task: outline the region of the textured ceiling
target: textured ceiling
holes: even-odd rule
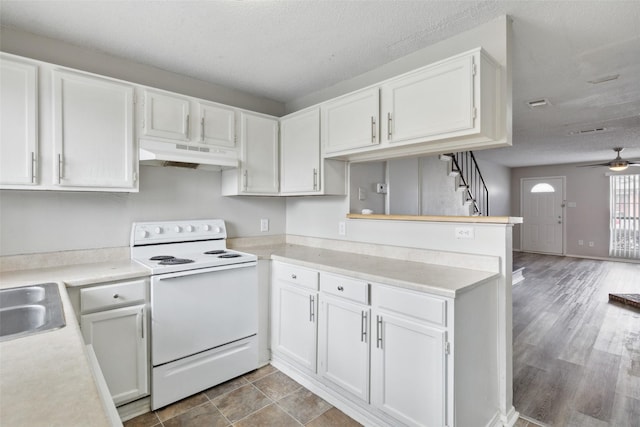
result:
[[[283,1],[0,1],[0,24],[60,40],[203,80],[238,89],[285,103],[333,85],[424,47],[505,14],[513,17],[513,41],[514,147],[488,151],[479,155],[512,167],[545,164],[598,161],[613,159],[613,146],[627,147],[623,154],[628,157],[640,158],[640,1],[372,1],[331,1],[327,0]],[[524,101],[546,97],[552,105],[536,110],[530,109]],[[587,81],[614,74],[621,76],[616,80],[595,85]],[[603,133],[574,135],[577,130],[606,127]]]

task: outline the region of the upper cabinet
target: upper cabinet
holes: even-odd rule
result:
[[[54,180],[57,185],[86,188],[109,188],[132,189],[136,187],[137,160],[134,141],[134,86],[96,77],[65,71],[53,70],[53,113],[54,159],[56,174]]]
[[[37,122],[38,110],[38,68],[36,64],[7,58],[3,56],[0,61],[0,185],[35,185],[37,181],[38,146],[37,142],[38,128]]]
[[[318,107],[290,114],[280,119],[280,195],[314,195],[325,194],[342,195],[346,194],[346,163],[341,161],[321,159],[320,132],[320,112]]]
[[[164,93],[146,89],[144,92],[144,118],[142,124],[142,135],[150,137],[156,137],[174,140],[185,141],[189,141],[190,127],[190,102],[188,98],[172,94]]]
[[[501,146],[509,144],[506,134],[506,105],[501,92],[501,67],[481,49],[477,48],[380,83],[374,87],[359,91],[323,104],[323,138],[325,157],[353,160],[372,160]],[[366,114],[365,100],[372,101]],[[367,135],[363,123],[370,125]],[[379,103],[374,103],[377,97],[380,92]],[[378,106],[381,114],[378,119]]]
[[[240,115],[240,147],[241,155],[240,168],[224,170],[222,174],[222,195],[277,195],[279,188],[279,165],[278,150],[279,122],[277,118],[261,114],[242,111]]]
[[[210,145],[232,148],[236,147],[236,132],[235,128],[236,118],[236,110],[230,107],[201,100],[198,104],[199,122],[198,120],[199,132],[199,142]]]
[[[322,136],[325,155],[337,153],[348,150],[374,146],[380,143],[379,130],[379,89],[375,87],[353,93],[328,102],[322,105]]]

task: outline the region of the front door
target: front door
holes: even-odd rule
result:
[[[523,224],[521,230],[521,249],[525,251],[547,253],[560,255],[564,253],[564,217],[563,213],[564,193],[564,177],[555,177],[551,178],[523,178],[521,182],[521,208],[523,219]]]

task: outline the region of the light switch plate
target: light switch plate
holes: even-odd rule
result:
[[[474,239],[475,237],[475,231],[473,227],[455,227],[455,238],[458,239]]]
[[[346,224],[344,221],[340,221],[338,225],[338,234],[342,236],[345,236],[346,234]]]
[[[260,222],[260,230],[261,232],[265,232],[269,231],[269,220],[267,219],[261,219]]]

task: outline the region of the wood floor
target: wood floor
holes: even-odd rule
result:
[[[608,293],[640,293],[640,264],[602,261],[524,253],[514,253],[514,263],[525,267],[524,280],[513,287],[513,350],[514,406],[522,415],[550,426],[593,427],[640,427],[640,310],[608,302]]]

